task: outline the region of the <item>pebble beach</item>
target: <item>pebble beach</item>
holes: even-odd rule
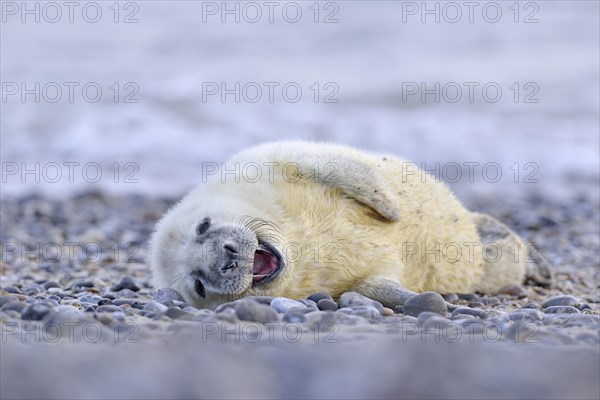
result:
[[[171,288],[152,288],[146,258],[147,241],[156,221],[176,199],[162,199],[139,196],[111,196],[94,191],[64,200],[53,200],[34,195],[2,202],[2,231],[3,253],[0,316],[2,327],[2,365],[11,365],[2,372],[3,398],[88,398],[135,398],[194,397],[203,392],[210,398],[523,398],[594,398],[599,390],[600,327],[598,202],[581,198],[570,208],[531,196],[518,206],[482,198],[470,201],[478,211],[491,212],[537,246],[550,261],[556,282],[550,289],[525,285],[506,287],[498,295],[422,293],[413,297],[403,306],[393,310],[351,291],[334,300],[327,293],[316,293],[304,299],[257,297],[228,302],[214,310],[196,309]],[[72,251],[58,255],[51,245]],[[454,304],[451,312],[444,301]]]

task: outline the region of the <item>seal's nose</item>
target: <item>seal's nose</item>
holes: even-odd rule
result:
[[[236,244],[230,242],[223,244],[223,249],[227,252],[233,254],[237,254],[239,251],[239,249]]]

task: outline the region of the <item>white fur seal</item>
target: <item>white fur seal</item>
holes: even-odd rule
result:
[[[545,286],[553,280],[547,262],[527,248],[515,233],[490,216],[469,212],[444,185],[406,161],[391,155],[369,153],[338,145],[307,142],[276,142],[253,147],[235,155],[223,165],[221,173],[210,176],[207,182],[187,195],[162,218],[151,241],[151,261],[155,287],[170,287],[180,290],[187,301],[199,307],[212,308],[219,304],[250,295],[265,295],[301,298],[322,290],[336,297],[352,289],[390,307],[402,303],[416,292],[433,290],[442,293],[494,292],[507,284],[520,284],[527,278]]]

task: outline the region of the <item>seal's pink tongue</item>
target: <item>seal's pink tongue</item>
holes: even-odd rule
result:
[[[261,250],[256,250],[255,252],[253,264],[253,283],[258,282],[267,277],[277,270],[277,259],[274,255],[269,252]]]

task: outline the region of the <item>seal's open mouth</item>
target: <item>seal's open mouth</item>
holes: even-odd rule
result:
[[[255,252],[254,256],[252,273],[253,275],[253,285],[261,284],[269,282],[276,278],[280,271],[282,266],[281,258],[276,250],[272,246],[267,243],[259,241],[259,247]]]

